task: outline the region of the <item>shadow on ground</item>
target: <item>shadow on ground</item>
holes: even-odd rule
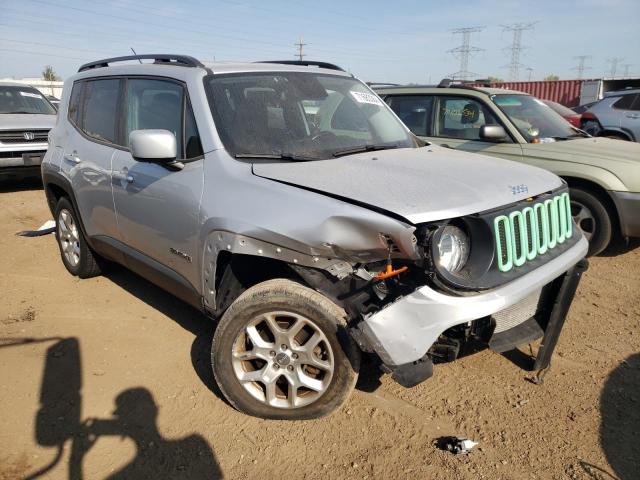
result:
[[[5,193],[21,191],[34,190],[41,190],[43,186],[41,179],[38,177],[29,177],[25,178],[13,177],[4,179],[0,179],[0,193]]]
[[[215,327],[215,322],[194,308],[173,296],[141,277],[119,265],[110,264],[106,273],[106,277],[117,285],[174,321],[195,336],[190,352],[191,362],[194,370],[204,385],[219,398],[228,404],[216,383],[213,374],[211,363],[211,344]]]
[[[622,239],[614,239],[610,245],[606,250],[598,255],[604,257],[615,257],[626,253],[640,247],[640,238],[631,238],[627,241]]]
[[[222,479],[222,471],[217,463],[212,449],[202,436],[194,434],[175,440],[165,439],[159,431],[156,422],[159,409],[150,391],[142,387],[130,388],[119,393],[114,400],[115,408],[110,418],[98,418],[82,419],[82,372],[80,348],[77,337],[58,339],[0,339],[0,348],[14,347],[41,342],[56,341],[47,350],[35,424],[35,438],[38,445],[47,448],[56,448],[56,454],[50,462],[26,476],[25,480],[48,477],[61,462],[65,451],[65,445],[70,444],[67,471],[69,480],[81,480],[88,477],[84,472],[84,458],[100,438],[108,436],[131,439],[136,444],[136,456],[124,465],[115,465],[116,470],[106,478],[113,479],[145,478],[162,479]]]
[[[604,386],[600,400],[601,417],[600,440],[607,459],[617,477],[621,480],[637,480],[640,476],[640,353],[629,357],[620,364],[609,376]]]

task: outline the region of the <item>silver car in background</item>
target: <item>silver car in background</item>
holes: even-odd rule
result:
[[[594,104],[586,111],[582,113],[581,121],[582,129],[593,136],[603,136],[622,140],[640,142],[640,88],[605,93],[605,98]]]
[[[48,145],[47,140],[50,129],[54,126],[56,119],[56,110],[46,98],[36,89],[27,85],[8,82],[0,82],[0,179],[7,177],[20,176],[40,175],[40,166]]]

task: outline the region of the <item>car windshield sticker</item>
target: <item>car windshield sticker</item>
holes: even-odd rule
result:
[[[350,93],[358,103],[362,103],[371,104],[375,105],[382,106],[382,102],[376,95],[367,93],[350,91]]]
[[[36,98],[38,98],[39,99],[43,97],[39,94],[28,92],[21,91],[19,92],[21,96]]]

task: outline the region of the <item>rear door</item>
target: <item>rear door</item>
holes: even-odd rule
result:
[[[625,94],[617,102],[612,105],[614,109],[621,113],[620,120],[620,125],[621,129],[631,134],[635,141],[640,141],[640,94]]]
[[[117,146],[117,133],[116,120],[119,110],[119,99],[121,95],[122,80],[117,78],[105,78],[76,82],[73,86],[68,109],[68,122],[62,122],[67,128],[60,167],[65,176],[71,181],[80,215],[87,234],[91,237],[99,235],[117,238],[118,232],[116,224],[111,188],[111,161]]]
[[[112,186],[120,240],[132,249],[174,271],[194,285],[198,285],[197,253],[200,203],[203,190],[203,156],[198,133],[185,85],[172,79],[143,77],[131,77],[126,80],[122,132],[122,137],[127,140],[131,131],[149,129],[165,129],[176,135],[179,159],[185,164],[183,170],[174,170],[158,163],[135,161],[128,148],[116,152],[113,159]]]

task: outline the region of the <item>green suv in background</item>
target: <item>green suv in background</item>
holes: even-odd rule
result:
[[[573,217],[589,241],[589,255],[598,254],[608,246],[613,236],[618,233],[624,237],[640,237],[640,144],[605,138],[594,138],[572,126],[537,98],[520,92],[503,89],[452,85],[443,80],[440,87],[398,86],[375,89],[415,135],[441,146],[524,162],[550,170],[565,180],[571,188],[571,208]]]

